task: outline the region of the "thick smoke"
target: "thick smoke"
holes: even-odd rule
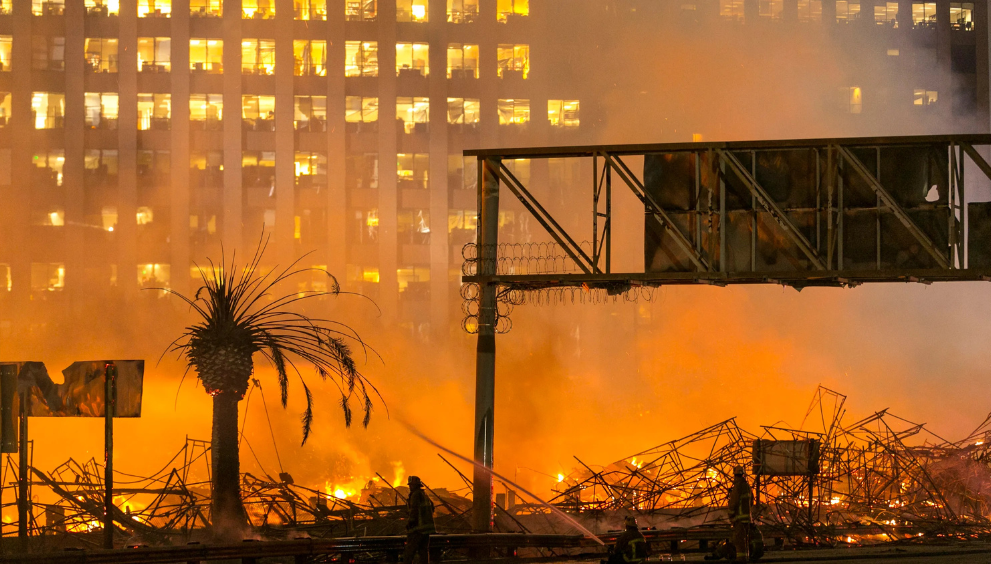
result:
[[[950,438],[967,434],[991,410],[991,394],[983,383],[989,363],[987,286],[961,283],[938,285],[883,285],[852,290],[760,288],[664,288],[636,304],[519,307],[513,314],[514,331],[498,338],[495,457],[498,469],[534,491],[548,493],[558,474],[584,463],[602,465],[733,416],[747,429],[780,421],[798,425],[817,383],[850,395],[850,413],[863,414],[888,407]],[[664,20],[659,13],[638,15],[617,34],[607,16],[573,9],[569,20],[538,30],[552,54],[543,61],[535,50],[532,70],[556,76],[555,92],[585,92],[584,104],[602,118],[582,122],[592,133],[589,143],[684,142],[697,133],[710,140],[913,134],[986,131],[985,113],[934,120],[914,111],[908,93],[889,107],[879,105],[886,92],[909,92],[928,72],[905,50],[896,62],[878,35],[824,32],[816,26],[769,28],[758,33],[746,26],[701,27]],[[371,478],[376,470],[392,481],[401,467],[432,485],[460,487],[459,477],[426,445],[419,442],[388,417],[397,413],[452,449],[471,455],[475,341],[454,326],[427,344],[401,330],[360,302],[342,298],[321,303],[312,312],[351,322],[379,353],[362,367],[382,391],[388,407],[378,404],[369,429],[345,429],[333,389],[310,374],[317,406],[312,439],[300,447],[301,388],[291,388],[288,410],[281,409],[270,369],[258,368],[279,455],[275,450],[258,390],[248,405],[241,465],[246,472],[277,474],[280,465],[299,482],[320,487]],[[191,316],[176,302],[145,294],[127,308],[97,306],[50,321],[44,330],[28,311],[19,316],[0,342],[2,357],[45,360],[53,373],[75,359],[112,356],[156,359]],[[168,356],[161,364],[148,363],[143,418],[117,423],[117,468],[137,475],[157,470],[188,437],[209,439],[211,403],[191,372],[182,382],[184,366]],[[102,421],[32,419],[35,466],[48,470],[66,459],[102,456]],[[640,267],[642,212],[628,195],[617,195],[617,263],[632,270]],[[587,229],[590,180],[548,205],[571,227]],[[863,87],[863,113],[839,113],[841,87]]]

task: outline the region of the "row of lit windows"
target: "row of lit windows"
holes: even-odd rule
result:
[[[171,116],[171,93],[138,93],[137,98],[137,125],[139,130],[170,129]],[[84,117],[86,126],[95,129],[116,129],[119,115],[119,97],[117,93],[84,93]],[[65,109],[65,97],[63,93],[35,92],[31,95],[34,129],[62,128]],[[326,96],[294,96],[294,125],[297,130],[325,131],[327,115]],[[242,95],[241,114],[246,125],[255,130],[274,131],[275,96],[255,95]],[[191,94],[189,108],[191,121],[204,123],[206,129],[219,129],[223,118],[223,94]],[[430,100],[426,97],[398,97],[396,104],[396,120],[402,122],[407,133],[415,132],[417,124],[428,124]],[[345,102],[345,120],[349,123],[372,123],[379,121],[379,100],[375,97],[347,96]],[[477,124],[480,120],[480,103],[478,99],[464,98],[447,98],[447,121],[451,124]],[[567,127],[579,127],[579,100],[548,100],[548,120],[552,126]],[[499,124],[522,124],[530,121],[530,102],[526,99],[499,99],[498,104]],[[0,92],[0,127],[5,125],[11,112],[9,93]]]
[[[345,77],[375,77],[379,76],[378,41],[345,41]],[[293,40],[294,72],[295,76],[327,76],[327,40]],[[241,41],[241,73],[271,75],[275,72],[275,40],[246,38]],[[171,39],[167,37],[138,37],[137,42],[137,71],[142,72],[171,72]],[[96,72],[116,73],[119,69],[118,62],[119,40],[114,38],[85,38],[84,55],[87,69]],[[223,72],[223,41],[219,39],[194,38],[190,40],[190,71],[218,74]],[[64,70],[64,37],[48,36],[32,36],[32,67],[39,70]],[[479,78],[479,46],[471,44],[449,44],[447,50],[447,77]],[[429,43],[401,42],[396,44],[396,75],[412,72],[424,76],[429,75]],[[529,73],[529,44],[499,44],[497,48],[497,75],[501,78],[513,72],[526,80]],[[0,71],[11,71],[12,36],[0,36]]]
[[[863,89],[857,86],[839,88],[839,99],[840,110],[855,114],[860,114],[863,110]],[[934,107],[938,101],[938,91],[925,88],[913,88],[913,106],[918,107]]]
[[[31,262],[30,288],[34,292],[59,292],[65,290],[65,263]],[[144,289],[171,288],[171,265],[160,263],[136,264],[137,285]],[[397,268],[397,288],[400,293],[411,292],[411,285],[428,283],[430,279],[430,268],[422,265]],[[381,276],[378,267],[348,265],[348,281],[354,283],[364,283],[379,284]],[[314,292],[327,292],[329,288],[325,265],[312,265],[313,274],[309,283],[303,283],[301,287]],[[13,286],[10,266],[0,262],[0,291],[12,292]],[[189,275],[194,283],[200,283],[205,272],[200,265],[190,265]],[[409,211],[412,216],[411,229],[428,229],[423,221],[418,220],[414,215],[427,213],[426,210]],[[110,265],[108,281],[110,286],[118,286],[117,265]],[[295,216],[295,238],[300,239],[301,216]],[[271,227],[267,220],[275,215],[273,210],[266,210],[266,227]],[[215,230],[216,216],[210,216],[207,220],[212,222]],[[199,223],[199,216],[191,216],[191,222]]]
[[[912,6],[912,25],[916,28],[934,28],[937,20],[936,1],[913,1]],[[974,2],[950,2],[949,14],[951,25],[954,29],[973,30]],[[873,2],[873,15],[875,24],[894,28],[898,27],[898,18],[899,2],[895,1]],[[861,10],[861,0],[835,0],[835,16],[838,23],[857,21],[865,17]],[[797,20],[801,22],[822,22],[822,0],[797,0]],[[745,18],[745,0],[720,0],[719,9],[720,16],[725,19],[742,22]],[[758,17],[767,20],[781,20],[784,12],[784,0],[758,0]],[[682,10],[697,10],[696,2],[682,2]]]
[[[429,21],[429,0],[396,0],[396,21],[403,22],[425,23]],[[447,0],[447,21],[451,23],[471,23],[478,20],[478,0]],[[293,0],[293,17],[297,20],[328,20],[328,0]],[[378,16],[378,0],[345,0],[345,20],[350,21],[375,21]],[[241,0],[242,19],[273,19],[276,15],[276,0]],[[172,11],[172,0],[135,0],[138,18],[159,17],[170,18]],[[529,0],[497,0],[497,21],[505,23],[513,18],[527,16],[529,12]],[[194,17],[223,17],[223,0],[190,0],[190,15]],[[99,16],[119,15],[120,0],[82,0],[87,14]],[[66,0],[32,0],[32,13],[39,16],[46,15],[60,16],[64,14]],[[11,0],[0,0],[0,14],[9,13]]]

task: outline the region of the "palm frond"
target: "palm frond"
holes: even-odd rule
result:
[[[222,247],[219,265],[210,260],[208,269],[195,265],[203,282],[191,298],[166,288],[168,293],[184,301],[198,318],[166,349],[185,357],[188,368],[197,370],[202,381],[201,367],[208,366],[218,350],[232,351],[249,356],[258,352],[274,367],[279,381],[282,406],[287,406],[289,371],[301,378],[307,402],[302,418],[304,444],[309,436],[313,419],[312,394],[297,366],[297,362],[312,365],[321,379],[332,381],[339,389],[345,424],[350,427],[353,415],[350,399],[357,399],[363,412],[363,425],[368,426],[375,397],[382,399],[377,390],[360,371],[353,357],[352,344],[366,357],[379,355],[349,325],[338,321],[312,317],[293,309],[313,298],[330,295],[338,296],[342,294],[337,279],[324,269],[301,267],[301,262],[309,255],[304,255],[283,268],[276,267],[262,273],[261,262],[271,239],[263,235],[253,253],[242,268],[237,265],[235,252],[228,261]],[[330,291],[278,292],[279,286],[300,274],[311,274],[315,271],[325,273],[330,279]],[[240,394],[248,388],[244,381]]]

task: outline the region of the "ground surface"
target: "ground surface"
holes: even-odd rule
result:
[[[818,564],[837,564],[849,562],[882,562],[886,564],[991,564],[991,543],[972,542],[968,543],[941,546],[937,545],[858,547],[830,549],[796,550],[784,550],[770,552],[758,562],[776,563],[795,562],[814,562]],[[652,557],[651,561],[674,562],[703,562],[703,554],[691,554],[677,555],[663,554]],[[727,563],[724,559],[718,562]]]

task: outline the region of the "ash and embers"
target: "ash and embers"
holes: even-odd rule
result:
[[[762,477],[755,488],[759,504],[754,515],[766,535],[802,543],[868,543],[946,537],[969,538],[991,534],[991,415],[970,435],[959,441],[944,440],[925,427],[884,411],[848,423],[844,396],[820,386],[800,427],[764,426],[758,435],[740,428],[733,418],[603,467],[592,467],[579,460],[579,470],[559,477],[552,503],[595,532],[617,529],[627,514],[639,515],[642,525],[665,529],[727,526],[725,504],[735,465],[751,468],[753,440],[819,440],[820,446],[819,474],[814,476]],[[304,534],[314,537],[402,535],[406,488],[380,475],[362,483],[330,484],[314,488],[293,483],[288,473],[276,479],[243,474],[242,490],[248,517],[260,538],[282,538]],[[190,440],[157,474],[145,477],[119,473],[115,490],[115,517],[121,543],[162,544],[195,537],[209,525],[210,481],[194,479],[208,469],[209,443]],[[32,501],[29,526],[31,535],[65,535],[99,530],[103,504],[102,466],[92,460],[83,464],[71,459],[48,473],[31,468]],[[512,484],[500,484],[506,493],[497,497],[495,528],[500,532],[573,533],[569,526],[539,501],[519,494]],[[427,489],[436,506],[440,532],[470,531],[470,480],[452,465],[460,490]],[[3,509],[10,510],[16,495],[16,466],[9,457],[3,466]],[[16,534],[17,524],[5,517],[3,534]]]

